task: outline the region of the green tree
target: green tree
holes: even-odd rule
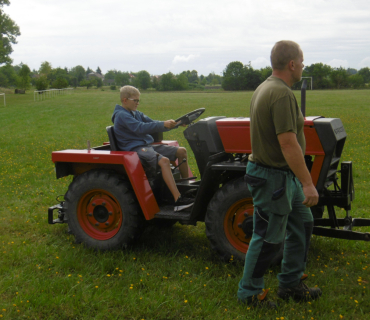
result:
[[[67,79],[61,76],[60,75],[57,79],[52,82],[52,87],[58,89],[67,88],[69,84]]]
[[[250,62],[249,63],[249,64],[244,66],[243,78],[242,85],[242,89],[245,90],[255,90],[259,85],[262,81],[261,71],[253,69]]]
[[[118,71],[115,76],[115,81],[116,85],[122,86],[127,85],[130,83],[130,77],[129,73],[125,72]]]
[[[224,90],[242,90],[243,88],[243,82],[245,74],[244,69],[244,67],[242,63],[238,61],[234,61],[234,62],[229,63],[226,68],[223,72],[223,79],[222,86]]]
[[[109,70],[104,76],[105,79],[115,79],[116,73],[117,75],[117,70]]]
[[[100,74],[101,76],[102,74],[102,72],[99,66],[98,66],[96,70],[96,73]]]
[[[0,87],[6,87],[4,88],[8,87],[9,83],[7,78],[5,74],[0,70]]]
[[[39,70],[39,74],[43,74],[47,76],[48,76],[50,72],[51,74],[52,68],[52,66],[50,62],[46,61],[42,62],[40,67]]]
[[[103,82],[101,78],[96,78],[96,86],[97,88],[101,88],[103,86]]]
[[[86,71],[86,76],[92,72],[94,71],[88,67]]]
[[[266,79],[272,75],[272,68],[268,66],[264,68],[262,68],[260,69],[261,75],[261,82],[265,81]]]
[[[315,63],[305,67],[303,74],[303,76],[308,76],[313,78],[313,85],[314,89],[325,89],[330,88],[330,75],[332,71],[333,70],[331,66],[321,63]]]
[[[349,86],[348,79],[349,77],[347,72],[345,68],[339,67],[341,68],[335,68],[330,74],[330,78],[332,82],[334,87],[338,89],[345,88]]]
[[[189,84],[188,79],[184,73],[182,73],[175,77],[172,77],[172,90],[186,90],[189,88]]]
[[[358,74],[362,76],[364,80],[365,83],[369,83],[370,81],[370,68],[368,67],[367,67],[360,69],[358,72]]]
[[[353,68],[347,68],[347,71],[348,75],[353,75],[357,73],[357,70]]]
[[[363,87],[364,85],[364,79],[360,74],[356,73],[357,74],[350,75],[348,80],[351,87],[355,89],[358,89]]]
[[[36,89],[40,91],[41,90],[46,90],[49,86],[49,82],[46,76],[46,75],[41,74],[36,80],[35,83]]]
[[[164,74],[160,77],[159,84],[159,90],[162,91],[168,91],[173,90],[173,85],[174,77],[173,73],[169,72],[165,74]]]
[[[222,80],[222,77],[218,75],[217,76],[214,72],[210,72],[208,76],[206,76],[207,83],[213,85],[221,84]]]
[[[0,67],[0,73],[1,73],[6,77],[6,81],[4,78],[3,80],[7,85],[8,86],[16,86],[17,84],[17,79],[18,77],[14,69],[10,64],[3,65],[5,66]]]
[[[31,82],[30,75],[31,71],[29,67],[25,64],[23,64],[19,72],[18,85],[19,88],[25,90],[29,89],[30,85],[30,80]]]
[[[0,65],[4,63],[11,63],[12,59],[8,56],[13,52],[12,44],[16,44],[16,37],[20,35],[19,27],[14,22],[8,15],[4,13],[2,9],[4,5],[10,5],[10,0],[0,0]]]
[[[62,78],[66,80],[68,84],[69,81],[68,81],[70,77],[67,71],[66,70],[59,67],[58,68],[52,69],[47,76],[47,77],[51,83],[52,83],[58,79],[58,78]]]
[[[150,75],[147,71],[143,70],[137,73],[133,82],[133,84],[134,86],[145,90],[146,89],[150,87],[151,83],[151,79]]]
[[[91,80],[83,79],[85,80],[83,80],[78,84],[83,87],[86,86],[87,88],[88,89],[93,86],[93,84]]]
[[[84,68],[80,65],[77,66],[72,68],[70,72],[70,75],[75,78],[75,82],[73,85],[74,87],[78,86],[81,81],[85,79],[85,74],[86,72]]]
[[[160,84],[158,76],[153,76],[151,80],[152,84],[152,86],[153,88],[158,90],[159,88],[159,82]]]

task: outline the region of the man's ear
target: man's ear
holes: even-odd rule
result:
[[[289,69],[293,71],[294,71],[295,67],[295,63],[294,60],[291,60],[288,65]]]

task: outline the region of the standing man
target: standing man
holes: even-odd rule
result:
[[[319,197],[304,160],[305,149],[304,120],[296,99],[290,87],[301,79],[303,68],[303,53],[299,45],[292,41],[278,41],[272,49],[271,54],[272,75],[256,89],[252,97],[250,108],[250,127],[252,151],[247,167],[246,179],[254,201],[254,231],[246,256],[243,276],[239,284],[238,300],[251,306],[265,306],[271,308],[276,308],[276,304],[267,300],[266,296],[268,291],[264,289],[264,274],[285,239],[284,256],[281,268],[281,272],[278,276],[279,284],[277,295],[285,301],[291,297],[297,301],[316,299],[321,296],[321,291],[318,287],[310,288],[302,282],[305,277],[304,273],[313,225],[313,217],[309,208],[317,204]]]

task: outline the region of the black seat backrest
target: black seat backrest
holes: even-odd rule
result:
[[[114,131],[114,126],[107,126],[106,129],[108,134],[111,150],[112,151],[119,151],[117,142]]]

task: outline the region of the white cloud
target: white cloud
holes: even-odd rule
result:
[[[358,66],[359,68],[359,69],[367,67],[370,67],[370,57],[367,57],[362,60],[361,61]]]
[[[185,62],[190,62],[188,61],[193,60],[198,57],[199,57],[199,55],[195,55],[191,54],[187,56],[184,56],[176,55],[172,62],[173,64]]]
[[[255,69],[260,69],[271,65],[270,62],[270,61],[263,57],[259,57],[251,61],[251,66]]]
[[[366,0],[335,0],[335,11],[331,0],[314,0],[308,1],[298,0],[266,0],[262,1],[246,0],[234,0],[227,2],[223,0],[188,0],[184,2],[169,0],[154,1],[150,0],[125,1],[111,0],[90,0],[87,6],[85,1],[66,0],[62,2],[54,0],[11,0],[11,5],[4,7],[4,11],[19,25],[21,34],[11,56],[14,60],[13,64],[26,63],[29,67],[38,69],[42,61],[48,61],[55,67],[60,66],[70,68],[79,65],[95,69],[98,65],[105,72],[110,69],[129,71],[147,70],[150,74],[162,74],[168,70],[177,73],[187,70],[197,70],[199,74],[206,75],[213,71],[219,75],[231,61],[241,61],[244,65],[251,61],[253,68],[259,69],[270,65],[269,58],[271,49],[275,42],[284,39],[290,39],[298,42],[304,51],[306,64],[314,62],[328,63],[335,66],[354,67],[369,65],[369,58],[364,58],[364,53],[370,52],[370,39],[363,35],[370,34],[370,2]]]
[[[330,61],[327,64],[334,68],[338,68],[342,67],[346,69],[349,67],[348,61],[346,60],[334,59]]]

